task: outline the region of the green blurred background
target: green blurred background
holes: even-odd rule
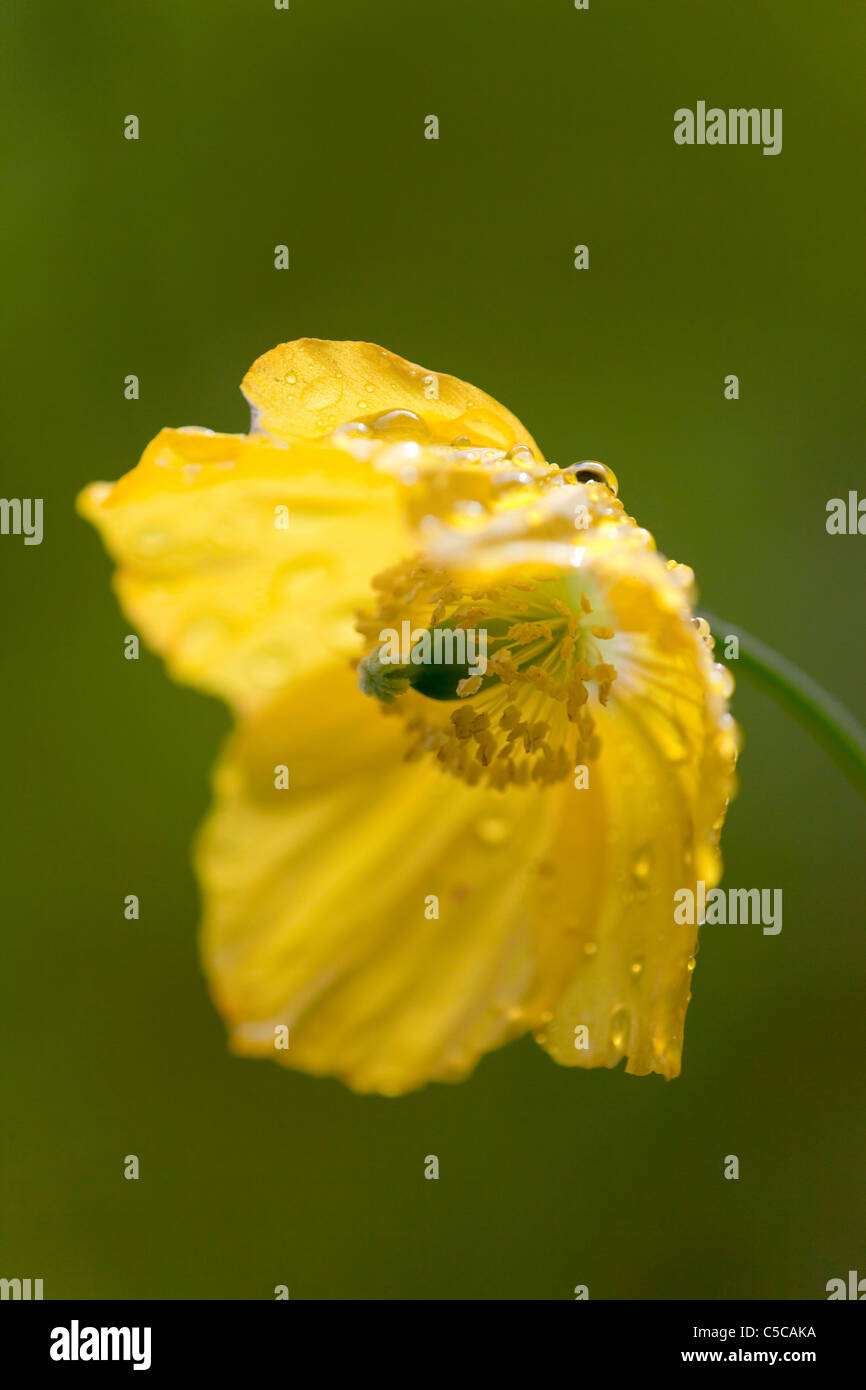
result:
[[[45,497],[44,544],[2,536],[4,897],[2,1275],[45,1278],[45,1297],[270,1298],[280,1282],[297,1298],[567,1299],[584,1283],[593,1298],[824,1298],[826,1280],[866,1266],[863,1236],[864,1066],[863,814],[850,785],[795,727],[743,683],[734,700],[747,740],[725,841],[727,884],[784,888],[784,929],[776,938],[749,927],[705,928],[679,1081],[559,1069],[528,1039],[488,1057],[467,1082],[386,1101],[228,1054],[197,963],[189,839],[206,806],[208,769],[229,719],[219,703],[170,684],[156,659],[123,660],[124,623],[108,590],[109,566],[96,537],[72,512],[80,485],[126,471],[162,424],[247,428],[238,381],[257,354],[295,336],[365,338],[484,387],[519,414],[555,461],[600,457],[617,471],[625,503],[669,554],[696,567],[705,603],[790,654],[862,716],[862,538],[826,535],[825,502],[862,482],[862,7],[844,3],[603,3],[578,13],[569,0],[296,0],[282,13],[267,0],[149,0],[149,4],[13,2],[4,7],[9,311],[2,495]],[[697,103],[784,108],[784,149],[676,147],[672,112]],[[122,918],[128,892],[141,895],[141,922]],[[275,244],[290,245],[292,270],[273,269]],[[125,374],[140,375],[141,400],[123,400]],[[425,1154],[440,1156],[441,1180],[423,1180]],[[123,140],[123,117],[140,116],[141,140]],[[590,270],[573,269],[574,244],[589,244]],[[122,1179],[126,1153],[141,1159],[139,1182]],[[740,376],[740,401],[723,399],[725,374]],[[425,115],[440,116],[440,141],[423,139]],[[740,1156],[739,1182],[721,1176],[729,1153]]]

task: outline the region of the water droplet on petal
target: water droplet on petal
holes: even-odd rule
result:
[[[277,689],[285,682],[287,675],[287,658],[283,652],[275,650],[265,650],[257,653],[251,658],[249,668],[249,675],[252,682],[263,689]]]
[[[618,481],[613,471],[603,463],[591,459],[570,465],[564,472],[573,474],[577,481],[587,483],[601,483],[615,495],[618,493]]]
[[[491,846],[495,846],[504,842],[508,837],[510,830],[509,823],[499,817],[486,817],[477,824],[476,831],[482,842]]]
[[[725,699],[729,698],[733,692],[735,685],[734,679],[730,671],[724,666],[716,662],[713,666],[713,673],[711,677],[711,683],[714,690]]]
[[[628,1009],[621,1007],[612,1012],[610,1027],[610,1041],[613,1047],[620,1051],[624,1050],[628,1044],[631,1028],[631,1016]]]
[[[139,555],[147,557],[156,557],[167,550],[169,543],[169,537],[162,529],[149,528],[137,533],[134,542],[134,549]]]
[[[693,569],[687,565],[674,561],[667,561],[666,568],[670,571],[670,575],[674,582],[681,588],[685,590],[689,590],[693,587],[695,580],[695,575]]]
[[[429,431],[420,416],[411,410],[396,409],[384,413],[370,420],[371,429],[377,437],[395,440],[417,440],[427,438]]]
[[[534,463],[534,457],[530,448],[526,445],[522,444],[518,444],[509,450],[506,455],[507,459],[513,461],[520,463]]]
[[[332,437],[357,437],[369,436],[373,433],[368,425],[360,421],[348,421],[337,426],[332,432]]]
[[[306,408],[315,411],[321,411],[337,404],[343,395],[343,388],[341,380],[336,377],[328,376],[322,376],[308,383],[301,392],[301,401]]]
[[[652,867],[652,852],[650,847],[646,846],[637,852],[631,863],[631,872],[633,879],[637,885],[642,886],[646,884],[649,879]]]

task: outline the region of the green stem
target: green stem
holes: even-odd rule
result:
[[[725,635],[735,636],[739,643],[739,658],[730,662],[733,670],[744,670],[760,688],[770,695],[814,737],[834,759],[860,793],[866,798],[866,731],[843,705],[794,664],[740,628],[705,611],[703,615],[709,623],[717,639]],[[717,660],[723,655],[716,651]]]

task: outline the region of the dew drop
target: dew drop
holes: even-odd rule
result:
[[[225,638],[225,626],[221,619],[214,617],[206,617],[192,623],[185,629],[180,638],[179,651],[184,661],[195,662],[204,659],[209,651],[213,649],[214,645]]]
[[[628,1043],[631,1026],[631,1016],[628,1009],[620,1007],[612,1013],[610,1027],[610,1043],[618,1050],[624,1050]]]
[[[384,413],[370,420],[371,429],[376,436],[393,440],[415,440],[426,437],[429,433],[420,416],[411,410],[396,409]]]
[[[150,528],[140,532],[135,538],[134,549],[139,555],[150,558],[154,558],[164,553],[169,547],[169,535],[161,529]]]
[[[343,395],[343,386],[339,379],[328,376],[322,376],[308,383],[301,392],[301,401],[306,408],[315,411],[321,411],[336,405]]]
[[[618,492],[618,481],[613,471],[601,462],[590,460],[586,460],[571,465],[564,471],[573,475],[578,482],[587,483],[597,482],[602,484],[610,490],[616,496]]]
[[[631,974],[636,977],[642,973],[644,966],[644,962],[641,957],[637,957],[632,962],[630,966]]]
[[[510,832],[510,827],[506,821],[497,817],[487,817],[478,822],[476,829],[476,833],[483,843],[492,846],[499,845],[507,839]]]
[[[730,671],[724,666],[719,663],[714,663],[711,681],[714,690],[725,699],[729,698],[733,692],[735,685],[734,679]]]
[[[593,957],[597,952],[598,948],[596,942],[589,940],[584,944],[583,949],[584,954],[588,957]]]
[[[340,424],[332,432],[332,437],[362,437],[371,435],[372,431],[368,425],[360,421],[351,421]]]
[[[696,959],[694,956],[690,956],[687,963],[687,969],[690,973],[694,971],[696,964]]]
[[[676,562],[673,562],[669,567],[671,572],[671,576],[678,586],[687,590],[692,588],[695,582],[695,576],[694,571],[690,566]]]
[[[285,654],[275,650],[264,650],[259,652],[251,659],[249,667],[249,675],[252,682],[263,689],[276,689],[286,680],[287,663]]]
[[[652,853],[650,847],[644,847],[635,855],[631,865],[631,874],[636,885],[643,886],[648,882],[652,867]]]

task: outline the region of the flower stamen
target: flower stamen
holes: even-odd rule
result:
[[[417,558],[383,573],[373,583],[380,597],[375,614],[360,615],[357,626],[370,648],[359,664],[360,688],[403,717],[409,740],[405,757],[412,760],[430,753],[448,773],[474,785],[483,782],[497,789],[536,782],[547,784],[564,780],[575,766],[595,760],[601,750],[592,706],[606,706],[617,674],[614,665],[604,660],[598,644],[614,639],[614,628],[589,618],[596,606],[574,576],[513,580],[475,588]],[[445,662],[434,672],[418,657],[425,640],[444,631],[450,636],[483,633],[484,668],[468,669],[465,661]],[[411,631],[412,645],[399,664],[387,665],[383,635],[402,626]]]

